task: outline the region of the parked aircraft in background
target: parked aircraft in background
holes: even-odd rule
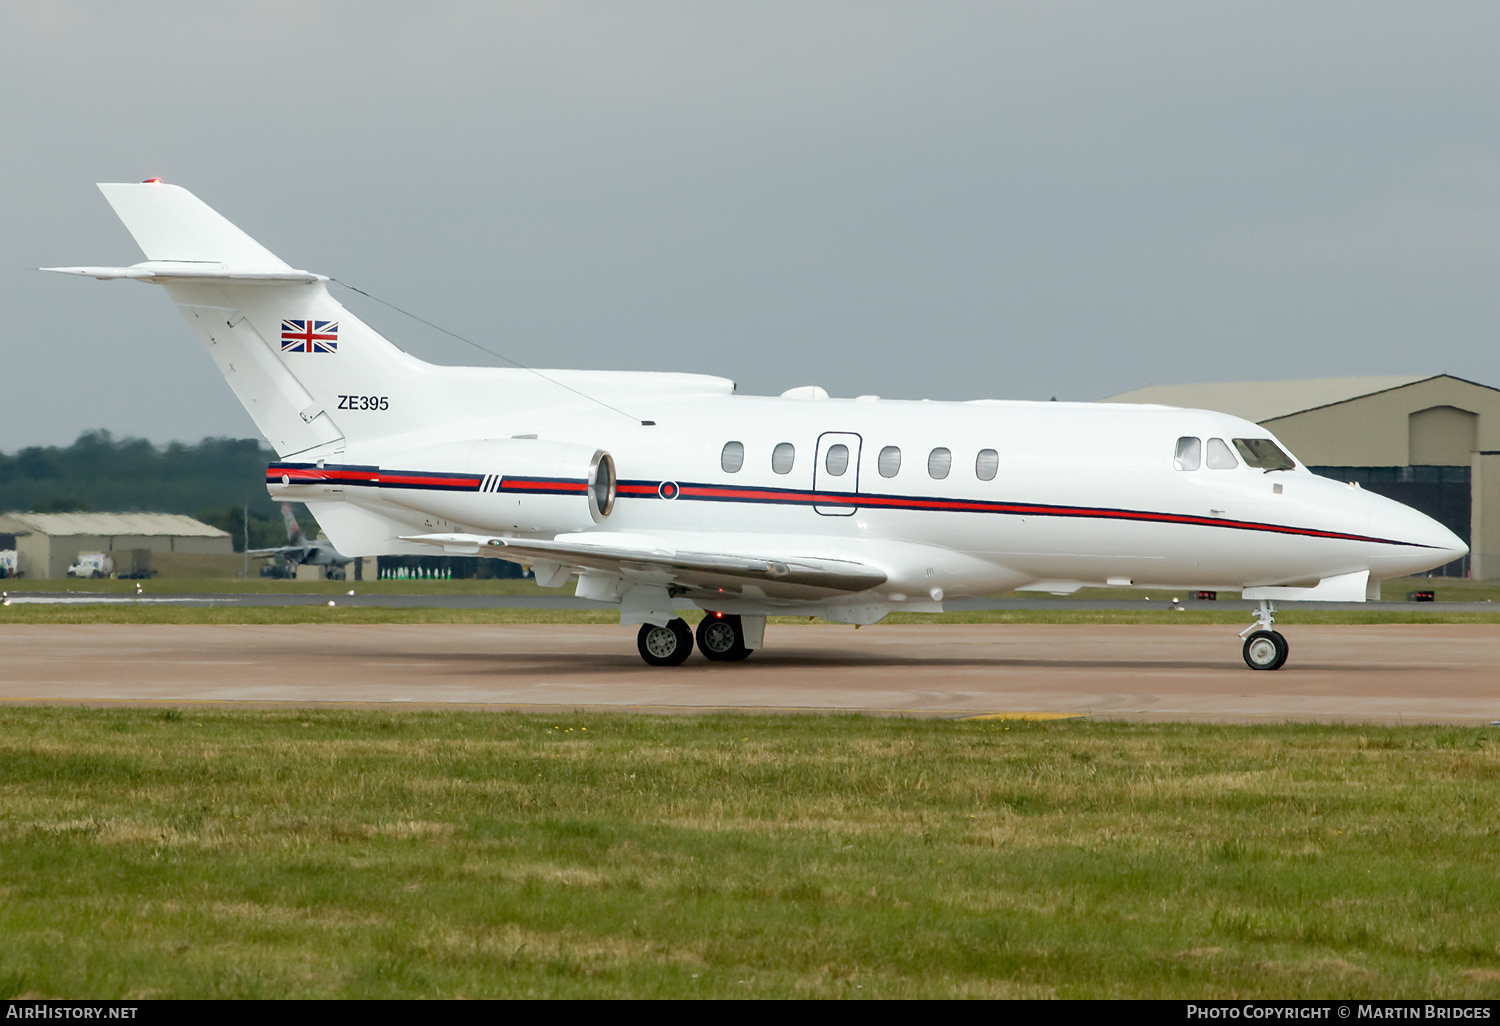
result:
[[[1275,602],[1298,599],[1365,600],[1383,579],[1437,567],[1468,551],[1460,538],[1421,513],[1370,492],[1314,476],[1262,427],[1236,417],[1200,410],[1110,404],[832,399],[819,387],[799,387],[777,397],[741,396],[727,379],[692,374],[448,367],[428,364],[400,351],[329,295],[324,277],[285,264],[186,190],[154,181],[99,186],[148,258],[134,266],[48,268],[103,279],[124,278],[163,285],[280,457],[266,472],[271,495],[306,503],[343,554],[482,554],[528,563],[543,586],[560,587],[576,576],[581,597],[618,603],[623,624],[639,624],[638,649],[648,663],[673,666],[688,658],[695,638],[676,610],[706,609],[696,642],[710,660],[738,660],[761,646],[766,615],[799,613],[857,625],[877,622],[892,610],[940,611],[947,599],[1022,590],[1069,591],[1087,585],[1242,591],[1259,606],[1242,651],[1252,669],[1277,669],[1287,660],[1287,640],[1274,629]]]
[[[282,504],[281,511],[287,528],[289,545],[273,548],[248,550],[248,556],[259,558],[274,558],[277,566],[287,566],[294,575],[296,566],[305,565],[326,567],[328,576],[342,578],[343,569],[353,559],[339,553],[331,541],[324,539],[307,539],[296,521],[290,504]]]

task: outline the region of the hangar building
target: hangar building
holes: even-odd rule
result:
[[[1417,508],[1443,523],[1470,545],[1470,555],[1435,572],[1447,576],[1500,577],[1500,390],[1445,374],[1426,376],[1363,377],[1283,381],[1149,386],[1101,400],[1108,402],[1149,403],[1214,410],[1233,414],[1266,426],[1314,473],[1354,483]]]
[[[202,554],[234,554],[230,534],[184,515],[155,513],[0,513],[0,549],[17,549],[20,572],[31,578],[63,578],[82,552],[112,553],[117,566],[130,566],[132,550]]]

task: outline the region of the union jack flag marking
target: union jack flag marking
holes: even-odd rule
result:
[[[284,319],[282,323],[281,340],[281,348],[282,352],[334,353],[337,349],[338,325],[336,321],[320,320]]]

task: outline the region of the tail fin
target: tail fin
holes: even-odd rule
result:
[[[132,235],[149,261],[218,264],[227,269],[288,271],[290,267],[187,190],[177,186],[156,182],[135,184],[99,184],[99,188]]]
[[[402,352],[344,308],[327,292],[325,277],[292,268],[185,189],[156,182],[102,185],[98,186],[149,259],[129,268],[81,267],[48,269],[103,278],[131,278],[164,286],[278,455],[317,458],[344,450],[347,440],[396,434],[429,424],[444,406],[433,400],[441,370]]]
[[[288,534],[289,544],[298,546],[306,544],[306,539],[296,521],[290,504],[283,504],[281,509]]]
[[[99,187],[149,259],[129,267],[71,267],[43,269],[106,279],[132,279],[164,286],[254,421],[282,459],[318,460],[365,449],[364,443],[439,427],[454,431],[466,420],[478,431],[491,431],[495,418],[538,408],[597,402],[621,413],[598,395],[728,394],[734,383],[718,378],[633,372],[530,372],[509,368],[436,366],[407,355],[347,310],[328,293],[325,277],[289,266],[186,190],[154,181],[134,184],[103,184]]]

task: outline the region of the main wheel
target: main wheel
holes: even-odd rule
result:
[[[1286,661],[1289,653],[1289,644],[1279,632],[1261,630],[1253,633],[1246,639],[1243,649],[1243,656],[1246,663],[1252,670],[1275,670],[1281,668]]]
[[[696,633],[697,644],[704,656],[713,661],[739,661],[748,657],[751,650],[745,647],[741,617],[709,611],[699,624]]]
[[[674,666],[682,664],[691,653],[693,646],[693,635],[691,630],[681,618],[674,618],[665,626],[643,624],[638,633],[638,649],[643,659],[649,664],[655,666]]]

